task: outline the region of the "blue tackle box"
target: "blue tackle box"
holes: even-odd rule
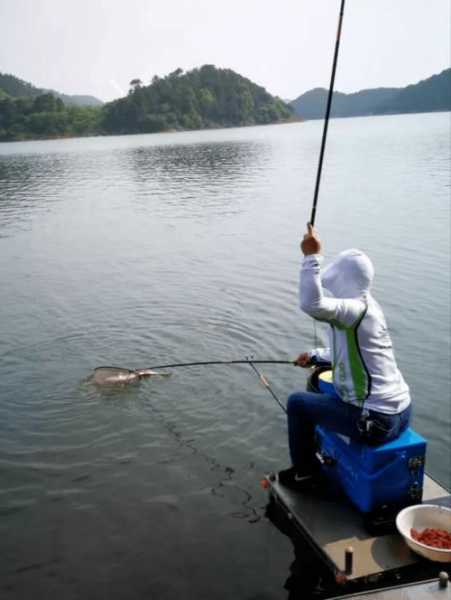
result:
[[[390,506],[401,508],[408,505],[421,502],[423,483],[426,446],[426,440],[410,428],[406,429],[399,437],[388,443],[378,446],[370,446],[353,441],[347,437],[327,430],[320,426],[316,426],[317,456],[321,463],[321,467],[328,480],[341,489],[362,513],[369,513]]]

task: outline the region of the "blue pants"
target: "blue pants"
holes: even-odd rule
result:
[[[368,433],[362,419],[362,410],[356,406],[343,402],[338,396],[322,393],[314,393],[301,391],[292,393],[288,399],[287,407],[289,446],[292,463],[300,473],[309,472],[315,467],[315,451],[314,430],[316,425],[321,425],[330,430],[347,436],[354,440],[368,444],[377,445],[385,443],[396,438],[409,424],[411,405],[401,413],[394,415],[389,415],[370,410],[368,418],[372,423]]]

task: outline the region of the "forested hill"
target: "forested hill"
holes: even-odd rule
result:
[[[0,75],[0,141],[5,141],[108,134],[148,133],[164,131],[274,123],[296,119],[292,108],[281,100],[270,95],[266,90],[229,69],[218,69],[211,65],[206,65],[183,74],[181,68],[162,78],[155,76],[150,85],[145,86],[138,78],[130,82],[130,91],[126,97],[100,106],[77,106],[66,102],[64,96],[39,89],[10,75]]]
[[[0,73],[0,98],[7,96],[15,98],[22,97],[33,98],[46,93],[50,93],[56,97],[61,99],[66,105],[83,106],[99,106],[103,103],[93,96],[87,95],[68,95],[57,92],[53,90],[49,90],[38,88],[29,83],[9,74]]]
[[[350,94],[334,92],[331,110],[331,117],[343,117],[439,111],[451,111],[451,68],[440,73],[418,83],[402,88],[379,88],[365,90]],[[298,117],[306,119],[316,119],[324,117],[328,91],[319,87],[302,95],[290,103]]]
[[[293,117],[293,110],[280,99],[272,96],[263,88],[229,69],[219,69],[211,65],[206,65],[185,73],[180,68],[163,78],[155,76],[149,86],[143,86],[141,81],[136,79],[131,82],[133,88],[127,97],[111,102],[104,107],[103,128],[110,133],[131,133],[246,125],[274,123],[288,120]]]

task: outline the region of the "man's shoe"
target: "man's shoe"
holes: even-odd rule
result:
[[[280,484],[291,489],[298,491],[309,489],[314,486],[317,481],[316,474],[312,471],[308,471],[301,473],[294,467],[290,467],[290,468],[283,470],[278,473],[278,480]]]

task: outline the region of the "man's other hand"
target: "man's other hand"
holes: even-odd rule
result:
[[[310,356],[308,352],[307,352],[300,354],[296,360],[295,359],[294,363],[296,366],[307,367],[311,365],[311,360]]]

